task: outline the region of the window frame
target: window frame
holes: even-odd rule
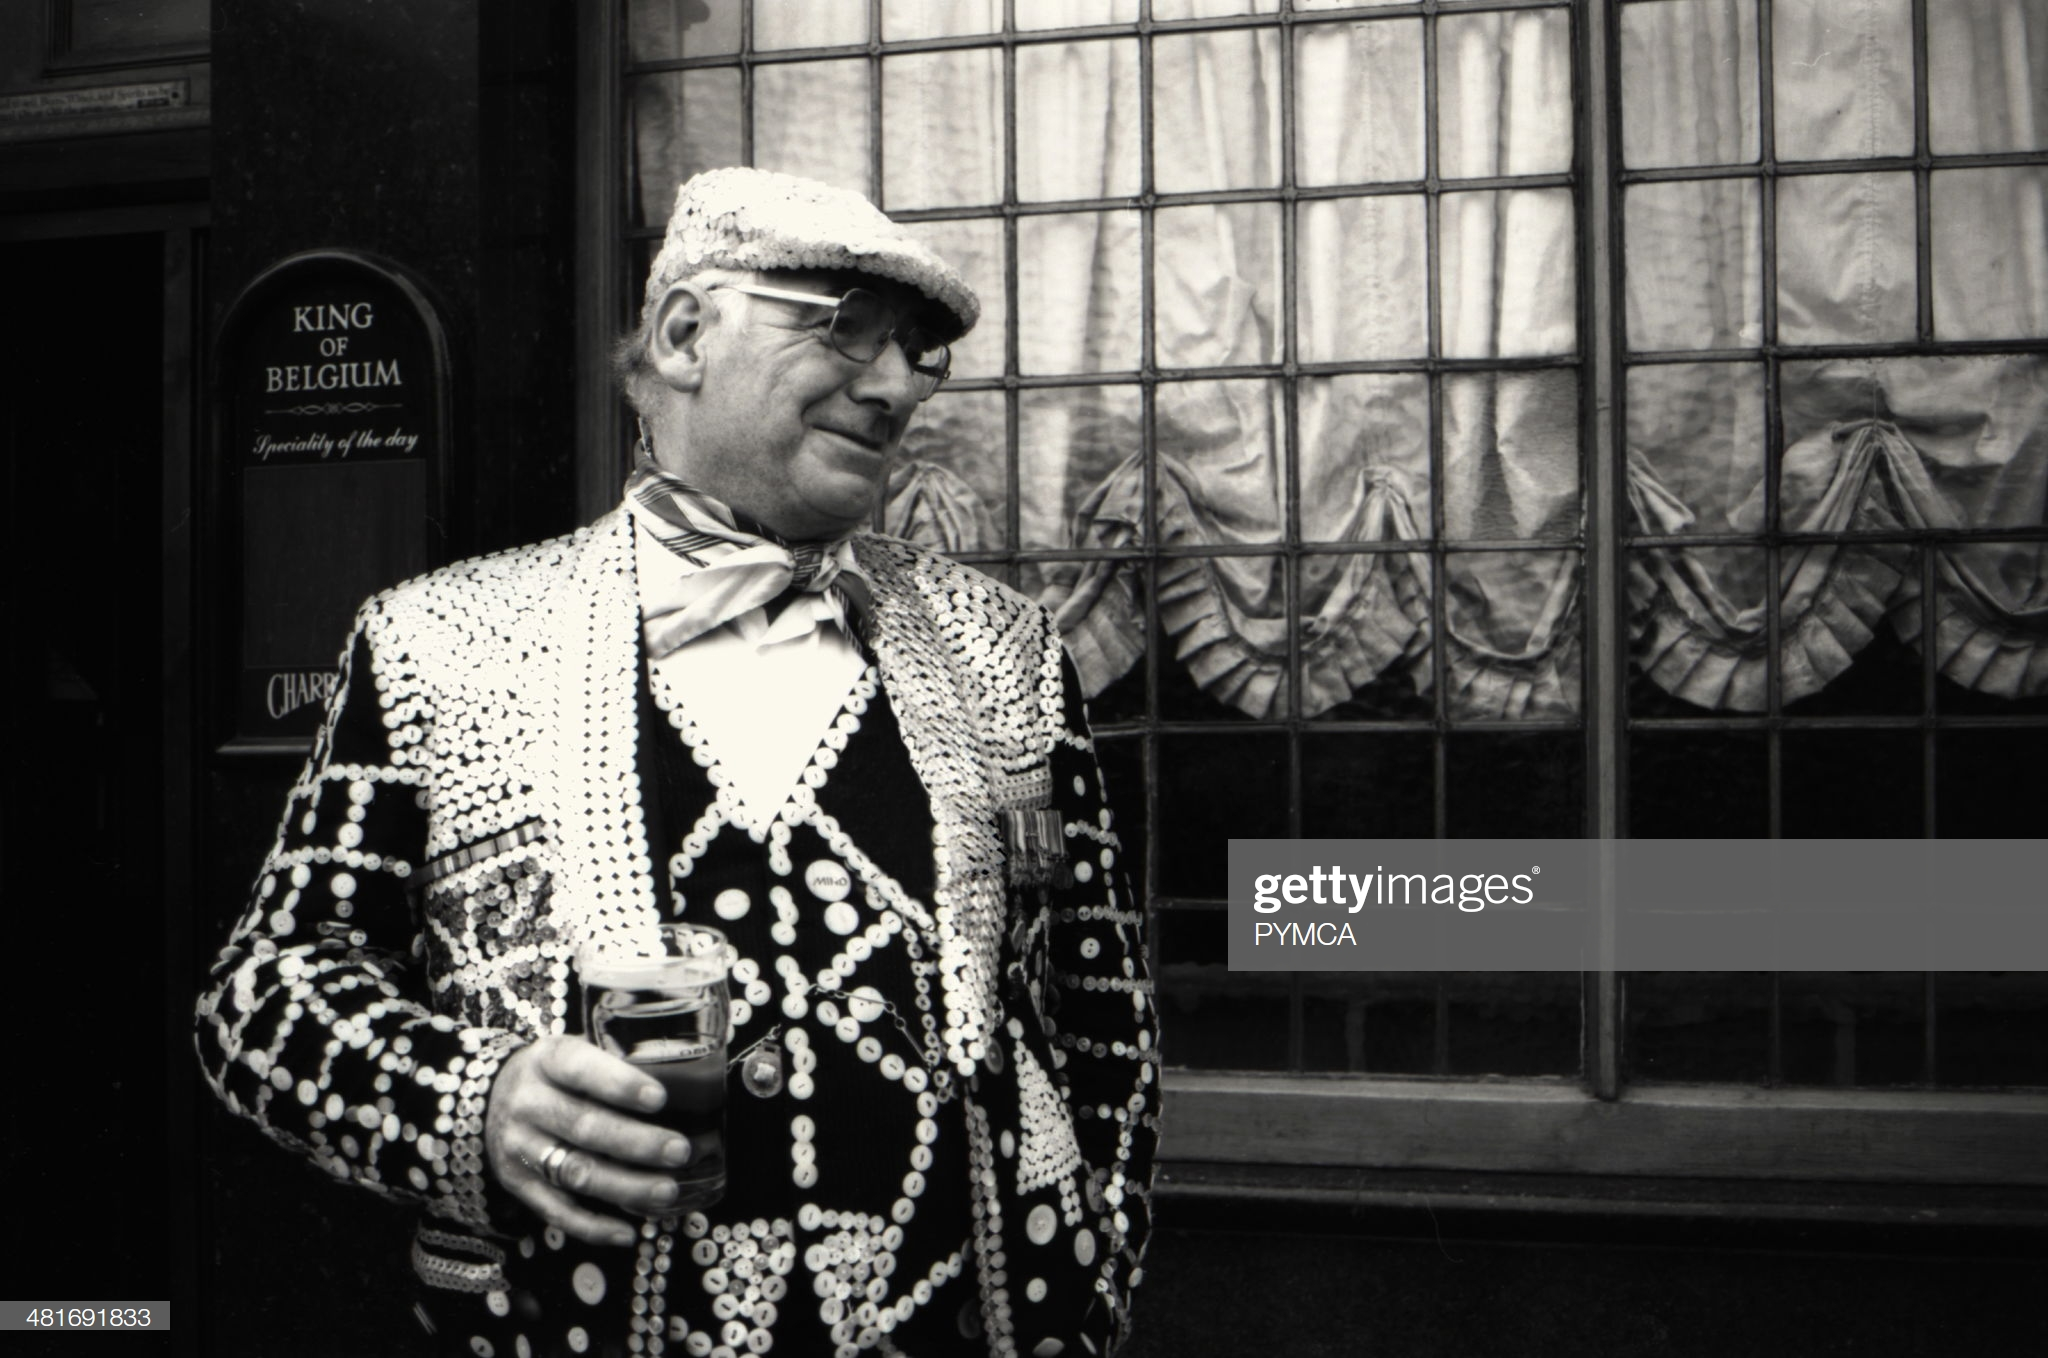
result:
[[[1606,893],[1605,964],[1580,976],[1583,1058],[1579,1076],[1533,1078],[1254,1074],[1171,1068],[1162,1075],[1168,1105],[1161,1154],[1165,1165],[1208,1164],[1601,1176],[2048,1187],[2048,1161],[2037,1153],[2048,1126],[2048,1091],[1796,1088],[1623,1079],[1623,975],[1612,968],[1612,892]],[[1663,540],[1630,531],[1625,512],[1626,350],[1622,234],[1624,186],[1645,179],[1760,175],[1765,186],[1763,250],[1772,251],[1774,166],[1672,172],[1623,169],[1618,53],[1622,0],[1568,0],[1574,85],[1572,188],[1578,231],[1578,350],[1568,366],[1579,373],[1583,532],[1577,544],[1506,544],[1579,550],[1586,602],[1582,711],[1587,837],[1624,837],[1628,733],[1625,552]],[[609,349],[636,309],[626,277],[625,140],[628,135],[624,0],[579,7],[578,308],[578,512],[586,521],[612,507],[623,481],[624,419],[610,379]],[[1551,7],[1551,0],[1420,0],[1335,13],[1325,10],[1154,22],[1144,0],[1136,26],[1015,33],[1013,0],[1006,0],[1004,33],[883,42],[880,0],[870,0],[871,181],[880,182],[880,63],[884,55],[1000,46],[1012,81],[1015,46],[1137,32],[1148,119],[1151,35],[1252,27],[1279,29],[1284,187],[1271,191],[1133,196],[1130,206],[1277,198],[1290,237],[1293,204],[1328,194],[1293,187],[1293,31],[1299,23]],[[1922,338],[1895,348],[1926,353],[1927,206],[1926,0],[1912,0]],[[965,384],[998,390],[1107,381],[1111,373],[1047,380],[1018,377],[1013,319],[1006,377]],[[993,216],[1013,235],[1018,216],[1066,205],[1015,205],[1013,181],[998,212],[908,211],[905,219]],[[1284,382],[1327,366],[1295,361],[1292,284],[1285,293]],[[1940,352],[2048,352],[2048,341],[1942,344]],[[1767,90],[1772,0],[1758,0],[1760,78]],[[1431,360],[1432,371],[1513,369],[1516,360]],[[1150,225],[1145,230],[1144,353],[1152,354]],[[733,61],[698,57],[635,69],[681,69]],[[1140,372],[1148,430],[1157,369]],[[1290,521],[1275,554],[1300,552],[1298,525]],[[1074,554],[1012,550],[996,554],[1005,561]],[[751,54],[739,58],[743,98],[751,98]],[[1009,457],[1016,458],[1015,399],[1009,400]],[[775,51],[766,61],[793,61],[818,52]],[[1290,421],[1283,454],[1294,464],[1296,431]],[[1780,449],[1767,447],[1766,479],[1776,474]],[[1321,728],[1292,716],[1278,725],[1306,732]],[[2039,530],[1995,534],[2002,539],[2048,538]],[[1148,777],[1148,828],[1159,791]],[[1773,568],[1783,533],[1766,544]],[[1148,906],[1176,909],[1154,891]],[[1151,184],[1147,137],[1142,182]],[[1431,546],[1441,568],[1441,534]]]

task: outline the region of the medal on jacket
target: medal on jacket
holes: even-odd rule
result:
[[[783,1052],[779,1040],[772,1035],[753,1046],[742,1060],[740,1072],[741,1082],[748,1091],[757,1097],[768,1098],[780,1093],[784,1085]]]
[[[1003,812],[1009,882],[1016,886],[1046,886],[1067,887],[1073,884],[1073,873],[1066,847],[1062,818],[1055,809],[1011,809]]]

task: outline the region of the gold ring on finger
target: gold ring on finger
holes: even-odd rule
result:
[[[555,1188],[563,1188],[562,1170],[570,1154],[570,1148],[564,1143],[557,1142],[542,1159],[540,1165],[541,1175]]]

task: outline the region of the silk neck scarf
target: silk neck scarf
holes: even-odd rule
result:
[[[643,628],[650,657],[659,660],[689,642],[755,610],[792,595],[792,604],[777,613],[762,645],[806,635],[821,622],[833,622],[853,636],[847,617],[847,605],[862,606],[867,593],[848,538],[832,542],[787,543],[760,525],[745,520],[720,501],[665,472],[643,454],[625,485],[629,513],[672,555],[678,568],[640,580]]]

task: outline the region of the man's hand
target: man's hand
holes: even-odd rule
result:
[[[633,1224],[585,1210],[571,1193],[625,1207],[638,1216],[667,1211],[678,1195],[672,1177],[638,1166],[681,1168],[691,1153],[685,1137],[617,1110],[646,1113],[661,1107],[666,1093],[658,1082],[578,1036],[549,1036],[521,1049],[503,1062],[492,1086],[483,1130],[490,1169],[498,1181],[546,1220],[574,1237],[596,1244],[629,1245],[637,1236]],[[569,1151],[558,1172],[561,1189],[548,1182],[540,1166],[558,1144]]]

